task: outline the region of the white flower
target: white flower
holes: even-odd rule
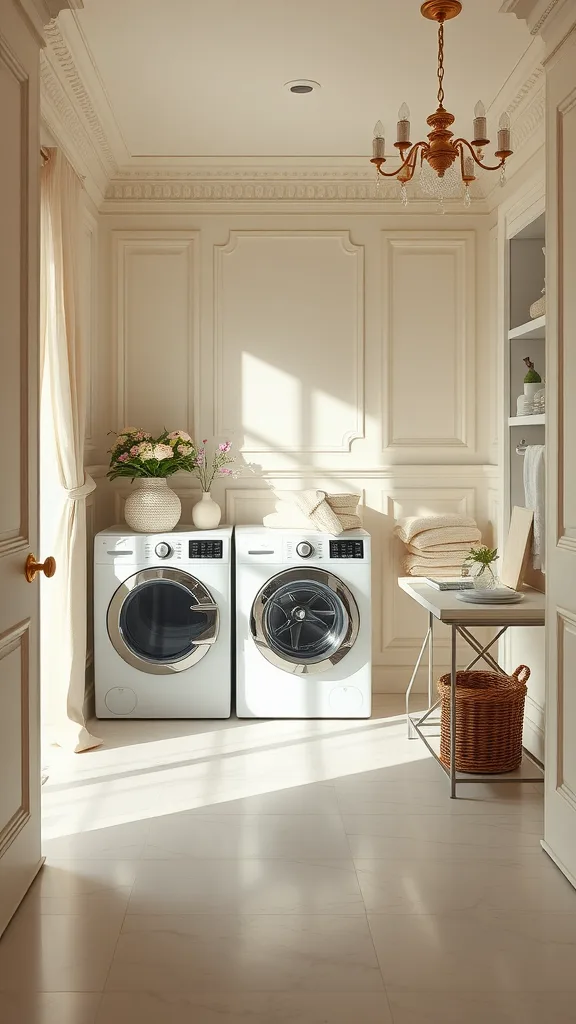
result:
[[[144,443],[140,445],[140,457],[144,462],[155,457],[154,452],[154,446],[149,443]]]
[[[126,436],[121,435],[117,437],[117,438],[113,446],[113,450],[123,446],[127,443],[128,439]]]
[[[185,456],[192,454],[193,450],[193,446],[185,444],[177,444],[177,450],[180,455]]]
[[[159,461],[170,458],[173,458],[173,452],[172,448],[168,445],[164,444],[155,444],[153,451],[153,457]]]
[[[178,431],[173,431],[168,434],[168,438],[173,440],[175,439],[179,439],[186,442],[190,442],[192,439],[190,435],[186,431],[176,430]]]

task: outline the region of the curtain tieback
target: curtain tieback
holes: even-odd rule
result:
[[[96,489],[96,483],[90,475],[86,473],[84,484],[79,487],[67,489],[66,492],[68,499],[72,501],[84,499],[93,491]]]

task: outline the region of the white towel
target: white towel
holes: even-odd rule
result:
[[[406,551],[420,561],[426,561],[440,565],[449,563],[454,564],[460,564],[466,560],[471,549],[470,545],[459,546],[458,548],[444,550],[432,549],[420,550],[411,545],[406,545]]]
[[[443,515],[414,516],[399,519],[395,528],[395,532],[403,542],[408,543],[414,542],[414,538],[425,531],[436,531],[443,528],[460,528],[464,527],[475,528],[477,524],[473,518],[455,514],[447,514]],[[467,536],[448,539],[461,540],[468,540]]]
[[[405,568],[406,575],[415,577],[450,578],[458,578],[462,575],[461,570],[461,566],[448,566],[432,567],[428,564],[416,564]]]
[[[453,553],[459,556],[462,551],[467,555],[474,544],[473,542],[454,542],[450,543],[431,544],[424,548],[412,543],[406,545],[406,550],[411,553],[415,554],[419,554],[423,557],[433,557],[438,554],[448,554]],[[422,537],[426,537],[423,533]]]
[[[422,575],[430,574],[432,570],[441,569],[451,569],[453,575],[459,575],[464,561],[464,556],[459,560],[450,555],[445,557],[439,556],[434,559],[423,559],[418,555],[408,554],[405,560],[405,569],[409,574]]]
[[[526,508],[534,510],[532,555],[533,557],[533,568],[545,572],[545,445],[530,445],[526,447],[524,458],[524,479],[525,501]]]
[[[327,494],[323,490],[310,490],[303,491],[276,491],[277,500],[275,506],[275,512],[265,516],[263,522],[266,527],[277,529],[307,528],[337,536],[345,530],[357,529],[361,528],[361,520],[357,513],[360,494]]]
[[[456,543],[462,545],[466,545],[468,548],[481,541],[481,534],[478,528],[474,526],[448,526],[424,531],[416,535],[409,543],[419,551],[433,549],[440,544]]]

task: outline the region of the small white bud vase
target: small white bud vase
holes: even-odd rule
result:
[[[216,529],[219,525],[221,518],[221,511],[220,507],[212,498],[210,492],[203,492],[200,501],[195,504],[192,509],[192,519],[196,528],[200,530],[209,530]]]
[[[173,530],[181,518],[181,502],[176,493],[169,487],[166,478],[150,477],[142,477],[133,481],[133,489],[125,503],[124,510],[125,521],[130,528],[136,532],[149,533],[167,532]]]

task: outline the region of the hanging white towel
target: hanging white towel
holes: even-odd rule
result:
[[[524,458],[524,479],[525,501],[526,508],[534,511],[533,540],[532,556],[533,560],[533,568],[545,572],[545,445],[530,445],[526,447]]]

